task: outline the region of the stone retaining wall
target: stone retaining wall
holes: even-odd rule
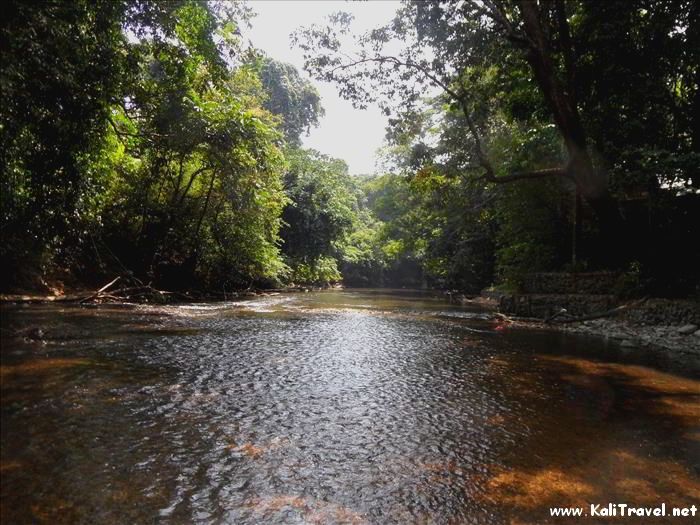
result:
[[[523,292],[527,294],[581,294],[604,295],[611,294],[621,274],[614,272],[594,272],[578,273],[550,272],[548,273],[535,273],[526,275],[523,284]]]
[[[576,316],[586,315],[607,310],[615,306],[615,299],[614,295],[599,294],[595,295],[571,294],[519,294],[517,295],[503,295],[499,302],[499,311],[510,314],[525,317],[535,317],[543,319],[565,308],[569,315]]]
[[[585,273],[536,273],[528,275],[524,280],[524,294],[506,294],[498,297],[500,312],[525,317],[547,318],[563,308],[567,310],[568,315],[577,317],[604,312],[622,303],[613,293],[615,286],[620,274],[612,272],[589,272]],[[680,325],[689,324],[700,325],[700,302],[691,300],[649,299],[640,305],[621,314],[620,318],[631,324],[644,325]]]

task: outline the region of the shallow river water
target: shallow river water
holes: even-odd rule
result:
[[[666,507],[700,505],[700,373],[692,364],[649,352],[629,351],[600,339],[511,327],[473,308],[450,306],[439,297],[404,291],[349,290],[269,296],[236,303],[139,307],[2,306],[1,523],[398,523],[538,524],[543,523],[693,523],[693,518],[551,519],[549,507],[615,503]]]

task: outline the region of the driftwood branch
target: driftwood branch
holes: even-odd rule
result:
[[[644,298],[634,301],[625,304],[605,311],[582,316],[573,318],[564,318],[558,321],[560,323],[571,323],[597,319],[611,317],[615,316],[625,311],[640,305],[648,299],[645,296]],[[563,312],[560,312],[552,316],[544,322],[552,322],[555,318],[560,317]]]
[[[149,285],[144,285],[130,286],[114,289],[112,288],[123,277],[119,276],[88,296],[80,295],[63,296],[55,301],[62,302],[76,302],[80,304],[107,302],[121,302],[136,298],[157,298],[161,300],[167,297],[176,297],[185,300],[193,300],[190,295],[178,292],[159,290]]]
[[[567,315],[567,311],[565,308],[561,308],[560,310],[544,319],[543,322],[547,324],[552,322],[553,321],[557,318],[562,317]]]
[[[80,300],[80,304],[97,298],[120,280],[122,276],[118,276],[111,281],[95,292],[95,293]]]

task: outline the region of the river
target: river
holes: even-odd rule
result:
[[[166,306],[98,307],[42,305],[2,306],[1,523],[27,523],[459,523],[482,524],[567,523],[692,523],[691,518],[620,520],[550,518],[549,507],[615,503],[678,506],[700,505],[700,384],[697,367],[665,355],[626,349],[601,339],[510,326],[473,307],[449,306],[440,296],[408,291],[349,290],[273,295],[238,302]]]

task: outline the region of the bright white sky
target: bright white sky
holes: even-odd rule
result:
[[[258,15],[251,22],[253,27],[245,34],[257,48],[262,49],[272,58],[293,64],[305,78],[310,78],[303,68],[303,55],[300,49],[292,47],[289,36],[298,27],[324,22],[326,16],[339,10],[354,14],[353,31],[361,32],[382,25],[392,19],[399,5],[399,1],[375,0],[365,2],[290,0],[253,0],[248,3]],[[312,80],[321,94],[325,115],[316,129],[312,129],[310,135],[303,139],[304,146],[347,161],[351,174],[367,174],[375,171],[375,151],[383,145],[387,120],[375,105],[363,110],[354,109],[350,102],[340,98],[335,85]]]

